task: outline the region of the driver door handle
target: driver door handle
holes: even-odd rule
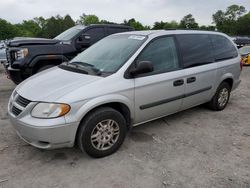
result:
[[[180,86],[184,84],[184,80],[182,79],[178,80],[177,80],[173,82],[173,86],[175,87]]]

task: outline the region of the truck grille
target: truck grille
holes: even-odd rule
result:
[[[23,97],[16,92],[13,95],[13,97],[11,101],[10,102],[10,109],[11,113],[15,116],[17,116],[23,112],[23,111],[28,105],[31,101]]]

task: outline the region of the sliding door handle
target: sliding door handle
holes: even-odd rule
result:
[[[187,83],[191,83],[196,81],[196,77],[189,77],[191,78],[187,78]]]

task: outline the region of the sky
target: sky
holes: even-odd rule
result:
[[[62,16],[69,14],[76,21],[82,13],[89,14],[96,14],[100,19],[104,19],[113,22],[121,23],[125,19],[134,18],[144,24],[152,26],[155,21],[169,21],[174,20],[179,21],[187,14],[191,13],[200,25],[208,25],[212,23],[212,15],[218,10],[224,10],[229,6],[233,4],[243,5],[250,12],[250,0],[0,0],[0,18],[4,19],[12,23],[19,23],[23,20],[30,19],[40,16],[47,18],[58,14]]]

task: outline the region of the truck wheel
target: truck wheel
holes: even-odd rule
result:
[[[102,107],[90,113],[84,120],[80,125],[77,135],[77,141],[78,147],[92,157],[97,158],[103,157],[111,154],[118,150],[125,138],[127,129],[126,126],[126,121],[122,114],[112,108],[108,107]]]
[[[214,96],[208,104],[211,109],[216,111],[220,111],[224,109],[227,105],[230,97],[231,88],[229,84],[226,82],[222,82],[219,86]]]
[[[41,67],[37,70],[37,74],[39,72],[41,72],[47,69],[54,67],[56,65],[46,65]]]

